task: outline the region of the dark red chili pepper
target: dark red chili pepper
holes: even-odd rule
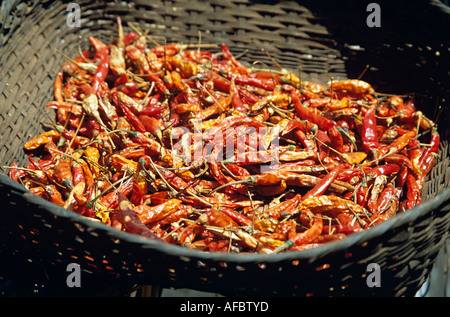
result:
[[[437,153],[439,149],[440,139],[440,135],[436,127],[433,127],[432,130],[431,136],[430,145],[424,152],[419,162],[419,165],[422,165],[424,159],[428,157],[430,153]]]
[[[19,182],[19,178],[22,177],[26,176],[28,174],[23,170],[19,170],[13,167],[18,167],[18,164],[15,162],[14,161],[11,165],[11,166],[8,171],[8,175],[13,181],[18,182]]]
[[[387,207],[388,207],[395,192],[395,189],[394,184],[390,183],[386,185],[384,189],[380,194],[376,203],[376,208],[374,209],[377,213],[381,213],[384,212]]]
[[[97,70],[94,76],[92,83],[92,89],[94,94],[96,94],[98,90],[101,83],[104,82],[109,71],[109,55],[105,55],[101,60],[97,67]]]
[[[138,36],[138,33],[136,32],[130,32],[124,35],[124,42],[125,46],[127,46],[133,42]]]
[[[225,58],[226,59],[230,61],[235,67],[242,68],[247,68],[243,64],[239,62],[229,50],[229,49],[224,42],[221,45],[221,50]]]
[[[214,87],[217,89],[223,92],[227,92],[227,94],[230,90],[230,81],[229,81],[221,76],[215,74],[212,76]]]
[[[247,113],[247,109],[245,108],[243,103],[239,95],[239,90],[235,82],[234,77],[231,81],[230,87],[230,91],[229,92],[232,98],[232,102],[233,108],[237,111],[244,113],[244,114]]]
[[[421,203],[421,195],[420,188],[415,178],[412,174],[408,174],[408,175],[406,179],[407,192],[406,209],[410,209]]]
[[[129,107],[124,104],[120,104],[120,107],[125,115],[136,130],[137,131],[143,133],[147,132],[147,130],[145,126],[139,119],[131,110]]]
[[[295,89],[291,91],[291,97],[296,111],[298,115],[301,119],[309,121],[314,124],[316,124],[320,130],[326,131],[329,133],[331,142],[336,151],[342,152],[343,142],[343,138],[341,134],[337,128],[337,124],[335,121],[328,119],[324,117],[319,114],[313,112],[306,107],[301,103],[300,95],[299,91]]]
[[[400,166],[398,164],[390,163],[391,164],[386,164],[377,166],[370,169],[370,174],[371,174],[373,178],[375,178],[381,175],[389,175],[397,172],[400,170]]]
[[[371,151],[379,148],[377,132],[377,126],[375,114],[375,107],[370,107],[367,111],[364,117],[362,127],[361,136],[363,147],[367,153]]]
[[[315,197],[321,195],[326,191],[329,186],[336,178],[339,174],[343,168],[343,164],[339,164],[324,177],[320,180],[320,182],[310,190],[302,197],[302,201],[312,197]]]
[[[244,215],[230,208],[222,208],[219,210],[236,222],[241,225],[247,226],[251,226],[252,224],[252,220]]]
[[[84,171],[83,170],[82,166],[76,162],[74,162],[72,167],[73,179],[73,185],[75,186],[81,183],[85,183]]]

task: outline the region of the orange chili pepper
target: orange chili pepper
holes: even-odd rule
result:
[[[60,138],[60,134],[57,130],[53,129],[46,132],[41,133],[40,135],[36,137],[25,143],[24,148],[24,149],[28,150],[32,150],[36,149],[41,146],[46,144],[51,141],[55,142],[56,141]]]
[[[138,215],[140,220],[145,224],[151,223],[160,220],[174,212],[176,212],[179,206],[181,205],[182,201],[178,199],[171,199],[163,203],[155,206],[150,206],[142,204],[135,207],[135,210]]]
[[[74,187],[73,183],[72,164],[72,159],[68,157],[64,158],[62,158],[57,162],[55,166],[54,175],[55,179],[59,184],[69,188],[73,188]]]

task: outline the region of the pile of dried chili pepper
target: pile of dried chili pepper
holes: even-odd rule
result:
[[[88,37],[92,48],[63,64],[54,83],[54,99],[45,106],[56,109],[56,123],[47,124],[48,130],[27,142],[24,147],[29,155],[29,165],[21,168],[15,163],[8,167],[9,176],[37,195],[72,211],[122,230],[170,243],[204,251],[277,253],[314,247],[371,227],[421,203],[420,189],[435,161],[440,144],[436,124],[416,109],[412,98],[376,93],[369,83],[359,80],[332,81],[326,86],[302,80],[284,69],[259,69],[243,65],[223,43],[217,53],[178,43],[158,45],[138,29],[125,35],[119,18],[117,18],[117,37],[108,45],[93,37]]]

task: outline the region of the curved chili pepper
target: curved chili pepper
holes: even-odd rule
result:
[[[229,86],[230,86],[230,91],[229,91],[232,98],[232,100],[233,108],[237,111],[244,113],[244,114],[247,113],[247,109],[245,108],[243,103],[239,95],[239,90],[235,82],[235,77],[233,77]]]
[[[133,126],[136,130],[137,131],[143,133],[147,132],[147,130],[145,126],[139,119],[131,110],[128,106],[124,104],[120,104],[120,107],[123,112]]]
[[[297,233],[294,235],[290,237],[288,241],[292,241],[293,245],[291,246],[296,247],[310,243],[322,233],[323,225],[323,221],[320,215],[315,215],[312,220],[310,228],[303,232]]]
[[[148,228],[141,222],[138,216],[134,210],[134,207],[128,200],[124,195],[119,192],[117,195],[119,199],[119,205],[118,203],[119,208],[120,220],[124,227],[126,231],[135,234],[148,238],[160,241],[163,241],[157,236]]]
[[[55,129],[53,129],[46,132],[41,133],[40,135],[30,140],[25,143],[24,148],[26,150],[32,150],[36,149],[41,146],[46,144],[51,141],[55,142],[56,141],[60,138],[60,133]]]
[[[405,134],[401,135],[390,144],[379,148],[377,152],[377,158],[379,159],[383,157],[384,157],[390,153],[397,153],[402,149],[407,146],[407,145],[410,140],[411,139],[416,136],[416,132],[415,129],[410,131],[406,131]]]
[[[235,58],[233,54],[229,51],[229,49],[226,44],[222,42],[221,45],[221,50],[226,59],[230,61],[235,67],[245,69],[248,68],[245,66]]]
[[[298,90],[292,90],[291,95],[292,101],[294,105],[296,111],[300,118],[304,120],[307,120],[317,125],[319,129],[324,131],[328,131],[330,135],[330,139],[333,145],[337,151],[342,152],[343,141],[343,137],[337,129],[337,122],[333,121],[311,111],[301,103]]]
[[[158,221],[171,214],[177,211],[179,206],[181,205],[182,201],[178,199],[170,199],[160,204],[155,206],[150,206],[142,204],[135,207],[135,210],[143,224],[147,224]]]
[[[301,196],[300,194],[296,194],[295,196],[280,203],[266,210],[265,213],[269,215],[269,217],[273,218],[274,219],[279,219],[281,216],[283,212],[287,214],[288,214],[292,213],[295,208],[297,207],[301,200]]]
[[[397,172],[400,170],[400,166],[399,165],[394,163],[389,163],[391,164],[386,164],[377,166],[370,169],[370,173],[374,179],[381,175],[389,175]]]
[[[343,168],[343,164],[339,164],[329,172],[326,176],[322,178],[322,180],[309,191],[302,197],[302,200],[305,200],[311,197],[322,195],[336,178],[339,174]]]
[[[109,54],[105,54],[105,55],[101,60],[97,67],[97,70],[94,76],[92,83],[92,91],[95,95],[99,89],[99,85],[105,80],[109,70],[110,66],[110,59]]]

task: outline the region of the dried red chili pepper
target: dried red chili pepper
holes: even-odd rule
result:
[[[368,152],[375,150],[379,148],[377,132],[377,126],[375,114],[375,107],[370,107],[364,116],[361,134],[362,141],[364,150]]]
[[[155,235],[152,231],[141,222],[138,216],[134,210],[134,207],[128,200],[124,195],[119,192],[117,195],[119,200],[119,205],[118,203],[119,208],[120,220],[124,226],[126,231],[135,234],[148,238],[156,240],[163,241],[159,237]]]

